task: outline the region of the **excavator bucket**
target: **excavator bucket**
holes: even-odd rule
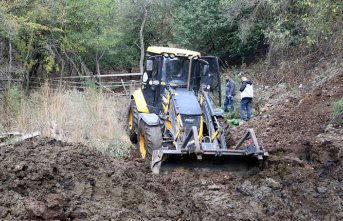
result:
[[[162,171],[172,170],[176,168],[200,169],[209,170],[225,170],[238,172],[242,171],[246,171],[252,168],[259,167],[261,168],[268,157],[268,152],[263,149],[258,143],[253,129],[249,128],[242,138],[238,142],[236,145],[231,148],[220,148],[217,142],[200,142],[196,139],[193,140],[189,139],[184,141],[188,143],[182,146],[185,148],[175,149],[170,149],[162,147],[161,149],[153,151],[152,156],[151,169],[154,174],[158,174]],[[196,131],[197,131],[194,126],[191,134],[187,137],[198,137]]]

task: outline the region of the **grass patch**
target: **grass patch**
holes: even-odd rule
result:
[[[0,111],[2,113],[0,113],[4,118],[2,119],[4,128],[5,127],[11,125],[11,120],[17,117],[20,111],[21,102],[22,94],[18,87],[8,84],[5,89],[3,96],[2,103]]]
[[[73,90],[65,90],[61,89],[55,90],[51,89],[47,84],[38,91],[32,93],[30,97],[23,97],[19,98],[19,102],[14,104],[10,112],[6,111],[0,111],[0,128],[4,128],[8,131],[18,131],[24,133],[36,131],[40,131],[42,136],[55,138],[63,141],[75,143],[81,143],[95,148],[105,153],[109,153],[114,156],[118,157],[122,157],[128,154],[130,149],[130,141],[125,131],[127,106],[128,102],[124,97],[116,97],[111,94],[102,93],[89,86],[84,92]],[[5,99],[0,102],[6,102]]]
[[[340,99],[340,100],[335,103],[334,102],[332,117],[333,121],[337,124],[343,126],[343,98]]]
[[[235,112],[231,113],[233,112],[226,112],[224,115],[224,117],[230,125],[235,126],[239,125],[240,119],[240,115]]]

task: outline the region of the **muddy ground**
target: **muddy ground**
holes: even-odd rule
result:
[[[12,146],[0,147],[0,220],[331,220],[343,220],[343,128],[336,125],[330,118],[332,103],[343,96],[343,74],[341,73],[327,84],[323,84],[297,97],[290,97],[282,103],[270,105],[261,116],[255,118],[251,124],[255,129],[259,140],[271,154],[267,168],[262,171],[255,169],[242,174],[226,171],[215,172],[179,169],[156,176],[150,173],[149,164],[135,157],[131,157],[125,160],[119,160],[79,144],[71,144],[49,139],[36,139]],[[232,130],[237,139],[244,129],[240,127]]]

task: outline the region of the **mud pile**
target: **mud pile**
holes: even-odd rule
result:
[[[269,168],[261,173],[279,180],[283,183],[283,196],[289,206],[293,212],[294,218],[308,220],[312,219],[319,220],[343,220],[343,128],[336,123],[331,117],[332,107],[334,103],[343,97],[343,75],[342,71],[333,78],[321,85],[314,88],[307,93],[303,93],[300,97],[289,97],[281,104],[275,106],[267,113],[255,119],[252,123],[256,131],[259,139],[269,151],[271,155]]]
[[[314,88],[310,91],[302,94],[298,97],[288,97],[283,102],[272,107],[265,113],[253,120],[252,125],[257,132],[258,137],[263,143],[266,148],[273,153],[286,152],[305,160],[311,160],[308,152],[310,146],[314,145],[313,142],[319,134],[331,132],[337,128],[336,132],[339,132],[339,128],[331,119],[331,115],[333,108],[333,103],[343,97],[343,72],[323,84]]]
[[[273,107],[266,113],[252,122],[255,127],[258,139],[271,154],[268,167],[262,171],[253,170],[242,174],[224,171],[214,173],[206,171],[178,169],[158,176],[150,174],[149,164],[135,157],[125,160],[119,160],[100,153],[92,148],[76,144],[70,144],[48,139],[38,139],[0,148],[0,220],[343,220],[343,182],[342,149],[343,129],[330,121],[331,103],[343,96],[343,73],[329,83],[318,87],[298,98],[288,98],[283,104]],[[237,128],[235,136],[238,137],[244,128]]]
[[[208,172],[178,170],[159,176],[151,175],[149,165],[138,160],[132,160],[128,162],[117,160],[82,145],[73,145],[54,140],[42,139],[25,142],[19,145],[3,147],[0,151],[0,180],[1,184],[0,215],[0,220],[48,220],[52,219],[63,220],[192,220],[226,220],[230,217],[241,219],[263,217],[263,213],[249,204],[249,199],[241,199],[241,193],[236,191],[235,182],[236,178],[226,171],[215,174]],[[237,214],[236,209],[242,211]]]

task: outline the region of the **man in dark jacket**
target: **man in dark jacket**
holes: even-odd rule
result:
[[[253,90],[253,86],[250,80],[249,81],[246,77],[242,77],[242,82],[241,86],[239,90],[241,93],[241,101],[240,106],[241,120],[244,121],[248,121],[251,119],[252,109]],[[247,115],[246,117],[246,113],[247,111]]]
[[[235,87],[235,83],[233,79],[228,75],[225,77],[226,83],[225,97],[224,106],[224,110],[226,113],[228,105],[230,105],[230,112],[233,113],[234,111],[234,105]]]

